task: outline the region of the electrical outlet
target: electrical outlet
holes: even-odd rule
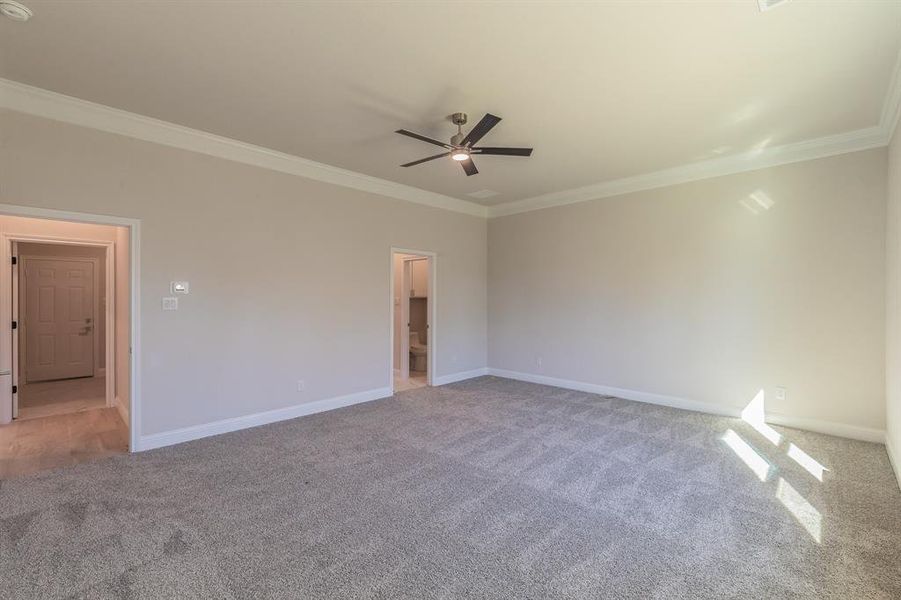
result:
[[[784,401],[786,398],[786,388],[782,387],[776,387],[775,390],[775,399],[780,401]]]
[[[300,392],[304,392],[305,390],[305,381],[301,380],[297,380],[297,391]]]
[[[162,310],[167,311],[178,310],[178,297],[163,297],[162,300]]]
[[[543,366],[543,358],[539,356],[539,357],[536,358],[536,367],[540,370]]]

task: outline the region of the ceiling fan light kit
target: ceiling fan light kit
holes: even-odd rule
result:
[[[446,143],[403,129],[397,130],[396,133],[442,147],[447,151],[442,153],[401,165],[403,167],[409,167],[440,158],[449,156],[455,161],[459,162],[467,176],[475,175],[479,172],[471,158],[476,154],[485,155],[530,156],[533,148],[481,147],[473,146],[479,141],[502,119],[488,112],[465,136],[461,130],[468,120],[466,113],[459,112],[451,115],[450,120],[458,127],[458,132],[450,138],[450,143]]]

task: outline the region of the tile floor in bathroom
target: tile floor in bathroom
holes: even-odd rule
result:
[[[404,379],[400,377],[399,371],[394,371],[394,390],[397,392],[415,389],[427,386],[427,376],[425,372],[415,372],[411,371],[409,379]]]

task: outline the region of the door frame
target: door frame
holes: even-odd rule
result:
[[[400,307],[400,315],[401,333],[400,338],[397,342],[400,349],[399,355],[400,361],[399,370],[401,378],[405,380],[409,378],[410,363],[409,350],[409,327],[403,323],[409,323],[410,315],[410,303],[409,299],[411,287],[410,285],[412,277],[410,260],[405,257],[401,259],[401,278]],[[396,281],[396,274],[394,278]]]
[[[140,271],[141,221],[137,219],[7,204],[0,204],[0,214],[49,220],[116,226],[127,228],[129,236],[129,319],[129,397],[128,416],[130,452],[140,451],[141,425],[141,388]],[[6,319],[6,325],[0,328],[0,370],[12,366],[11,292],[12,268],[0,268],[0,318]],[[0,426],[12,420],[12,387],[4,389],[0,385]],[[11,266],[11,243],[0,243],[0,264]]]
[[[428,347],[427,362],[427,385],[432,387],[434,378],[434,366],[436,362],[436,354],[438,336],[437,311],[437,253],[429,251],[404,248],[391,246],[389,256],[390,263],[389,294],[389,357],[388,374],[389,388],[394,394],[394,365],[395,327],[395,254],[407,254],[419,256],[428,259],[429,272],[428,276],[429,284],[429,292],[427,310],[427,325],[428,329],[427,340]],[[404,260],[404,268],[406,269],[408,262]],[[405,276],[401,281],[406,281]],[[406,343],[409,344],[409,336]]]
[[[0,243],[6,244],[9,239],[11,253],[15,247],[11,244],[26,243],[37,243],[62,246],[103,247],[105,267],[104,320],[105,332],[104,373],[106,380],[105,394],[107,407],[113,407],[115,403],[115,369],[106,369],[107,364],[115,366],[115,292],[116,288],[115,269],[115,243],[111,241],[75,242],[59,237],[0,233]],[[94,275],[92,317],[95,331],[92,353],[93,362],[92,377],[101,375],[97,362],[99,341],[96,331],[96,325],[99,321],[99,259],[91,257],[70,257],[43,255],[24,255],[16,249],[17,264],[13,266],[14,275],[12,288],[17,297],[12,299],[13,311],[11,319],[21,325],[13,331],[13,384],[17,386],[27,384],[27,375],[18,362],[23,349],[27,351],[26,336],[21,336],[24,309],[19,302],[22,290],[22,268],[26,259],[43,259],[88,262],[94,265]],[[14,414],[17,402],[14,398]],[[37,241],[35,237],[43,238]]]

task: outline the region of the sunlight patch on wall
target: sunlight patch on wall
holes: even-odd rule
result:
[[[761,389],[741,413],[741,418],[750,425],[768,440],[775,445],[779,445],[782,439],[781,435],[771,427],[765,423],[765,392]]]
[[[739,201],[741,205],[752,213],[756,215],[769,210],[776,203],[766,193],[758,189],[745,198]]]

